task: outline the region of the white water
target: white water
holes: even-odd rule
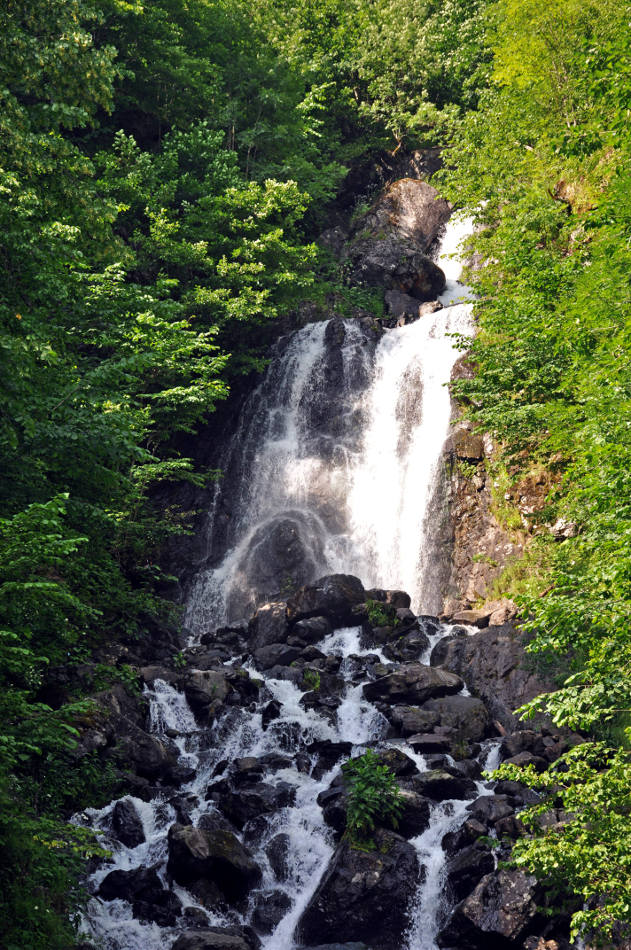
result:
[[[224,485],[217,490],[206,528],[209,553],[225,529],[224,554],[208,556],[213,563],[199,572],[188,597],[186,623],[192,633],[249,616],[257,603],[330,572],[349,572],[361,577],[366,586],[406,589],[417,612],[435,613],[441,598],[433,581],[432,558],[437,519],[430,503],[439,487],[443,446],[449,430],[451,404],[447,384],[454,364],[462,350],[458,342],[472,334],[471,304],[465,302],[470,291],[458,281],[461,269],[456,250],[472,226],[468,220],[454,216],[447,226],[438,260],[447,277],[442,309],[411,324],[386,331],[375,348],[373,331],[354,319],[330,324],[314,323],[297,332],[273,359],[260,386],[246,403],[224,462]]]
[[[328,323],[313,324],[296,334],[271,365],[261,386],[247,403],[223,466],[239,485],[230,497],[230,519],[225,520],[226,493],[218,489],[208,521],[209,566],[199,573],[189,599],[186,621],[193,632],[248,614],[257,597],[279,578],[265,575],[268,537],[282,524],[305,555],[304,569],[312,578],[334,571],[356,573],[368,585],[408,590],[417,610],[429,610],[427,590],[431,587],[432,503],[439,477],[442,452],[450,421],[449,376],[460,350],[451,334],[471,335],[470,305],[459,302],[468,292],[458,281],[461,266],[451,257],[469,224],[452,218],[438,259],[448,278],[442,309],[412,324],[386,332],[375,348],[368,332],[354,321],[344,321],[334,405],[328,405],[326,370]],[[210,743],[205,742],[183,695],[160,680],[148,692],[151,730],[166,739],[171,735],[183,763],[196,766],[195,778],[181,790],[193,800],[192,823],[215,808],[205,797],[208,785],[223,777],[214,773],[219,763],[290,748],[292,756],[314,740],[353,743],[353,756],[382,739],[388,724],[376,708],[362,697],[362,683],[352,682],[352,656],[363,656],[358,627],[335,631],[318,645],[324,654],[341,657],[346,691],[333,719],[299,704],[304,693],[290,682],[255,674],[265,681],[266,697],[254,711],[235,708],[213,728]],[[247,824],[241,837],[264,871],[260,890],[284,891],[292,905],[271,935],[263,938],[263,950],[293,950],[295,926],[318,885],[334,849],[334,840],[315,798],[330,784],[340,763],[318,778],[291,763],[263,777],[266,782],[287,782],[295,788],[295,803],[269,816],[264,831],[251,837]],[[426,872],[412,908],[405,950],[436,950],[435,938],[441,922],[445,859],[440,840],[461,822],[468,802],[456,801],[433,805],[429,830],[411,841]],[[104,844],[112,849],[112,859],[92,875],[94,889],[111,870],[155,866],[166,885],[167,831],[176,818],[174,803],[156,798],[150,804],[134,799],[147,839],[135,848],[124,847],[112,834],[112,807],[89,811],[81,820],[104,833]],[[172,945],[181,930],[135,920],[128,902],[92,899],[83,925],[88,937],[107,950],[161,950]],[[289,837],[287,880],[276,881],[264,848],[279,831]],[[208,911],[182,887],[175,888],[184,905],[205,913],[210,924],[227,925],[249,921],[254,902],[245,913]],[[280,717],[263,730],[261,709],[272,697],[282,705]],[[212,558],[213,534],[224,517],[225,552]],[[399,740],[388,744],[403,748],[422,771],[426,761]],[[450,631],[444,627],[430,645]]]

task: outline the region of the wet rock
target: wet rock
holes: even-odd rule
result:
[[[484,701],[492,718],[497,720],[508,730],[518,729],[521,723],[513,714],[513,710],[541,693],[554,688],[553,684],[545,682],[527,663],[524,651],[525,638],[511,623],[500,627],[489,627],[470,636],[450,636],[441,641],[432,652],[431,663],[446,668],[466,677],[469,690]]]
[[[314,895],[299,921],[297,931],[302,943],[315,945],[328,941],[367,941],[370,946],[387,950],[399,950],[409,923],[407,908],[416,891],[419,879],[419,870],[415,849],[404,839],[392,832],[379,829],[375,832],[375,851],[354,850],[346,839],[340,843]]]
[[[453,768],[447,766],[441,769],[435,769],[427,772],[421,773],[413,778],[414,786],[419,793],[435,801],[442,801],[448,799],[463,799],[472,798],[476,793],[476,787],[473,781],[460,774]]]
[[[289,875],[289,862],[290,840],[289,835],[285,833],[279,833],[272,838],[266,845],[264,849],[273,871],[278,881],[282,882],[286,881]]]
[[[284,666],[288,666],[300,657],[302,648],[279,643],[262,647],[254,651],[253,656],[256,665],[258,669],[265,671],[276,665]]]
[[[446,451],[452,453],[458,459],[470,462],[477,462],[483,460],[485,456],[484,441],[481,436],[463,428],[459,428],[448,438],[445,448]]]
[[[346,823],[347,807],[346,803],[347,797],[345,787],[340,778],[338,781],[334,781],[330,787],[320,793],[317,797],[317,803],[322,809],[324,822],[339,834],[343,833],[346,827]]]
[[[257,896],[252,917],[252,924],[259,933],[266,934],[271,933],[290,908],[292,903],[288,895],[281,891],[266,891]]]
[[[383,653],[387,658],[396,662],[404,662],[417,659],[428,648],[430,641],[426,634],[419,630],[414,630],[403,636],[398,637],[384,646]]]
[[[421,705],[430,699],[460,692],[464,684],[458,675],[443,670],[439,670],[413,662],[399,665],[391,672],[366,685],[363,690],[364,697],[370,701],[382,700],[391,703],[407,703]]]
[[[295,798],[296,788],[285,781],[274,785],[262,782],[255,782],[250,785],[244,785],[235,790],[228,787],[222,782],[210,788],[208,795],[215,801],[220,809],[237,828],[242,829],[247,822],[261,815],[266,815],[292,804]]]
[[[248,927],[206,927],[206,928],[188,931],[179,936],[170,950],[259,950],[260,941],[252,929]]]
[[[305,645],[312,645],[320,642],[333,631],[333,627],[330,621],[326,617],[320,616],[315,616],[308,619],[301,620],[293,624],[291,632],[292,636],[298,639]]]
[[[144,827],[133,802],[129,797],[116,802],[112,812],[112,826],[118,840],[128,847],[133,848],[145,841]]]
[[[514,810],[505,796],[499,795],[489,795],[480,797],[467,806],[467,810],[472,818],[486,825],[493,824],[500,819],[513,814]]]
[[[429,734],[418,734],[407,737],[408,744],[417,752],[422,754],[431,753],[448,753],[451,751],[452,741],[450,737],[446,735],[434,734]]]
[[[158,738],[145,732],[137,727],[129,727],[129,734],[121,738],[117,754],[122,763],[136,771],[140,776],[148,779],[155,780],[160,778],[177,765],[177,753]]]
[[[365,592],[361,581],[352,575],[336,574],[323,577],[313,584],[301,588],[287,601],[287,615],[292,622],[315,617],[324,616],[335,624],[343,624],[350,621],[352,608],[356,605],[363,602],[365,598]]]
[[[429,710],[425,707],[421,708],[414,706],[395,706],[390,708],[385,712],[388,719],[403,736],[410,736],[422,733],[428,733],[439,723],[438,713]]]
[[[454,695],[430,700],[423,705],[423,710],[428,710],[437,714],[439,718],[440,725],[447,728],[454,733],[454,738],[459,741],[468,740],[476,742],[480,741],[488,735],[490,730],[490,718],[485,705],[481,700],[471,696]]]
[[[378,757],[381,764],[386,766],[392,771],[395,776],[405,778],[418,775],[418,768],[415,762],[400,749],[392,747],[379,750]]]
[[[414,837],[422,833],[429,827],[430,817],[430,803],[417,790],[412,783],[408,783],[403,778],[399,783],[400,798],[403,806],[396,831],[406,838]]]
[[[262,709],[262,726],[265,731],[268,728],[269,724],[279,718],[281,714],[282,706],[280,702],[276,700],[272,700]]]
[[[544,758],[525,751],[504,760],[505,763],[514,765],[520,767],[525,767],[532,765],[536,771],[541,772],[545,771],[548,767],[550,763]]]
[[[197,717],[206,721],[212,720],[219,708],[228,696],[231,688],[225,675],[217,670],[192,670],[183,678],[182,685],[186,698],[194,713]]]
[[[260,881],[261,871],[249,852],[232,833],[218,829],[210,831],[176,824],[170,827],[168,838],[169,855],[167,870],[177,882],[185,886],[199,879],[208,878],[216,884],[230,902],[236,902],[245,897],[249,890]]]
[[[138,919],[155,922],[162,926],[173,926],[181,912],[182,905],[178,897],[164,888],[159,878],[155,867],[126,870],[117,869],[111,872],[103,879],[98,892],[100,897],[105,900],[125,899],[131,903],[133,915]]]
[[[487,825],[472,817],[467,819],[456,831],[450,832],[445,835],[442,840],[442,848],[450,855],[456,854],[459,851],[476,842],[479,837],[486,836],[488,830]]]
[[[340,760],[350,758],[353,747],[351,742],[334,742],[330,740],[315,740],[306,747],[307,754],[316,757],[316,763],[313,770],[313,776],[318,779],[337,764]]]
[[[446,881],[454,901],[458,902],[464,899],[484,876],[494,871],[495,865],[494,857],[487,846],[473,844],[458,853],[448,861]]]
[[[248,627],[250,649],[255,650],[273,643],[286,642],[288,627],[286,602],[281,601],[264,604],[257,610]]]
[[[438,935],[437,941],[440,947],[457,947],[463,950],[486,950],[490,947],[502,947],[514,946],[536,927],[539,915],[537,904],[538,892],[534,878],[516,870],[500,870],[482,878],[472,893],[454,909],[446,926]]]

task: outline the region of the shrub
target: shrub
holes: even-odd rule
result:
[[[398,826],[403,804],[395,776],[388,766],[384,765],[374,751],[368,750],[365,754],[344,764],[342,769],[347,790],[347,809],[346,830],[351,841],[357,843],[371,843],[370,836],[379,821],[394,828]]]

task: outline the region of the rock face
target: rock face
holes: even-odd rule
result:
[[[388,950],[399,950],[406,929],[409,924],[406,910],[419,882],[419,870],[414,848],[404,839],[392,832],[380,830],[375,836],[376,849],[372,851],[355,850],[346,840],[339,845],[321,882],[299,922],[297,931],[303,943],[314,945],[330,942],[365,941],[372,947]]]
[[[438,934],[438,942],[441,947],[457,947],[463,950],[483,950],[515,946],[535,929],[540,920],[537,902],[537,890],[534,878],[519,871],[502,870],[494,874],[489,874],[482,878],[472,893],[455,908],[446,927]]]
[[[366,596],[362,583],[359,579],[350,575],[337,574],[328,576],[298,590],[287,603],[287,613],[290,621],[298,621],[321,615],[324,615],[334,623],[341,625],[353,621],[352,608],[364,601]]]
[[[440,642],[432,653],[431,663],[466,676],[468,687],[472,693],[482,699],[488,708],[492,718],[497,720],[507,729],[518,729],[519,722],[513,714],[515,709],[535,696],[552,688],[552,684],[547,683],[536,673],[526,666],[524,650],[524,636],[511,623],[498,627],[488,627],[472,635],[454,635]]]
[[[354,223],[350,241],[343,254],[348,263],[351,281],[358,284],[381,287],[421,301],[433,300],[445,287],[445,276],[428,255],[428,251],[451,214],[449,204],[439,197],[435,189],[423,182],[411,179],[402,179],[391,184],[382,194],[369,211]]]

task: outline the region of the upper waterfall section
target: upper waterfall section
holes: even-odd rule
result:
[[[436,610],[440,599],[433,563],[441,506],[441,459],[452,410],[447,384],[460,351],[458,337],[471,334],[470,305],[456,302],[468,293],[458,281],[460,266],[453,255],[469,224],[453,217],[444,231],[432,272],[440,273],[441,299],[416,321],[385,331],[371,319],[338,319],[308,325],[277,343],[265,376],[244,405],[233,436],[220,463],[224,473],[206,521],[207,563],[195,579],[188,596],[186,624],[192,632],[244,618],[261,602],[332,571],[357,574],[367,586],[399,587],[410,591],[416,609]],[[393,289],[408,309],[421,306],[419,297]]]

